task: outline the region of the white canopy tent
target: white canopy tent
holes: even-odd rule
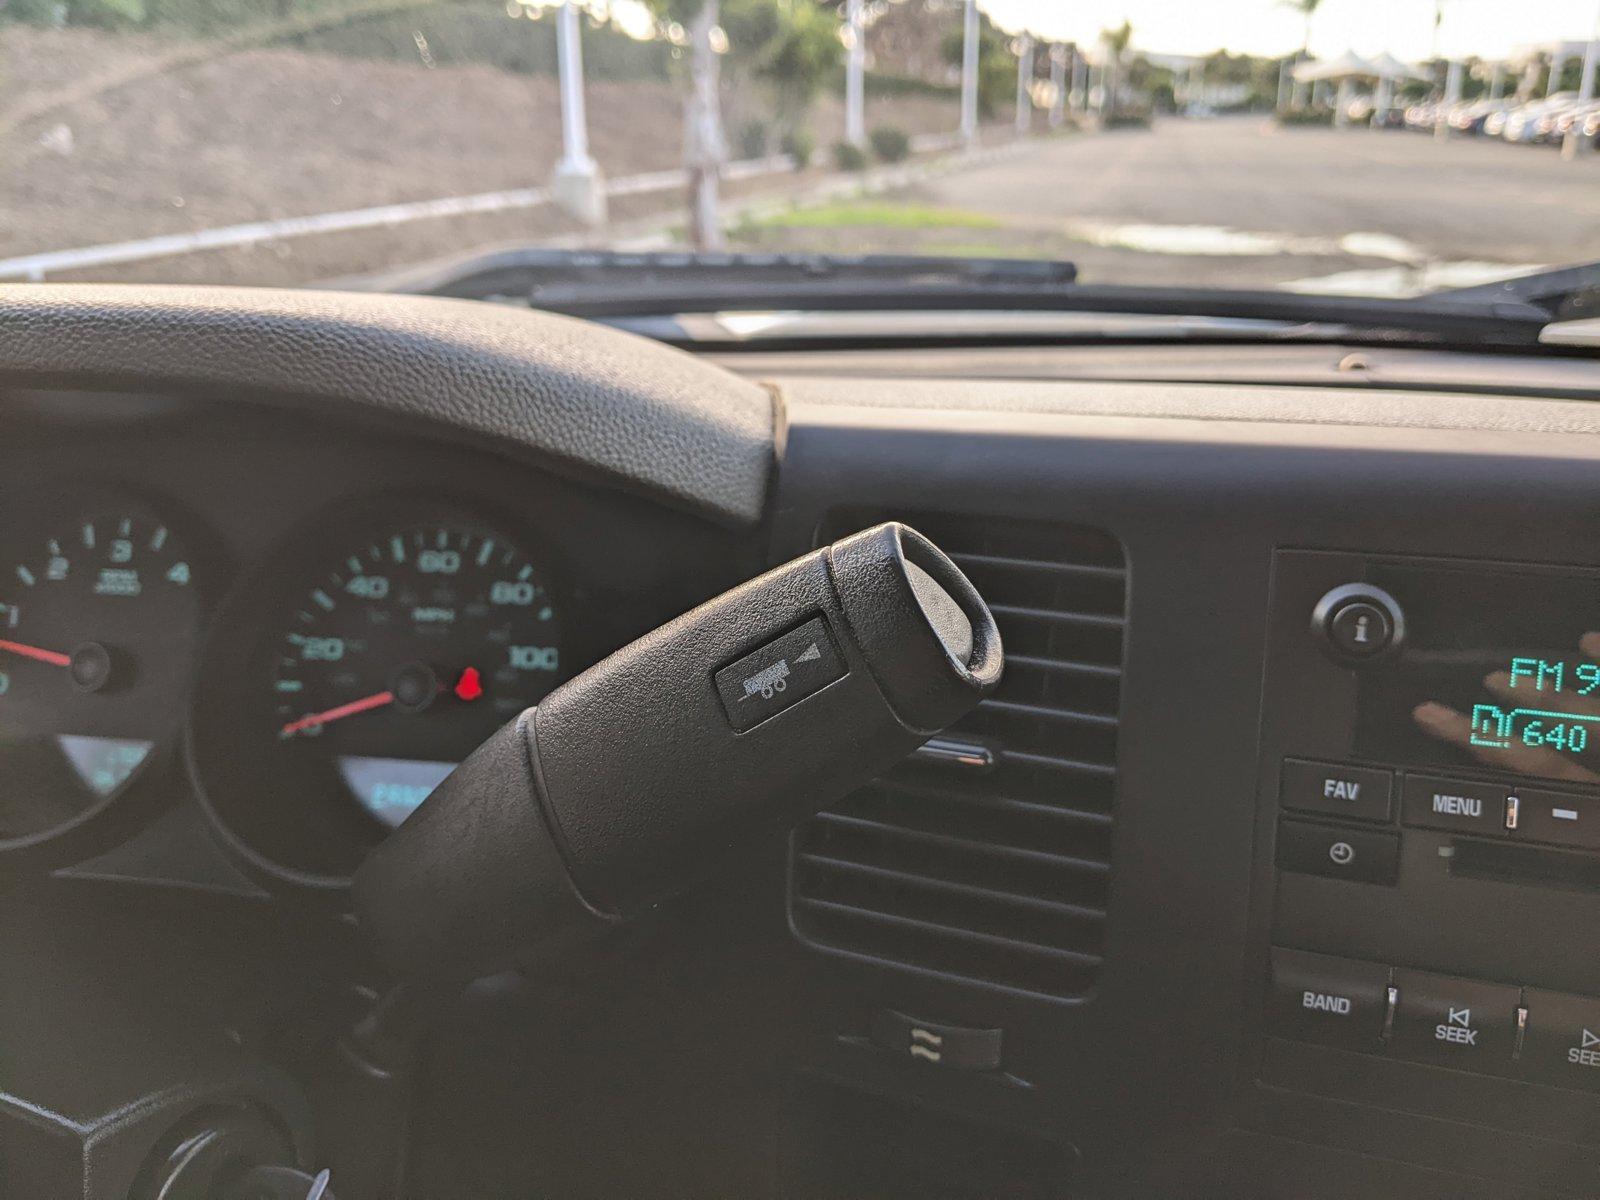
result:
[[[1386,51],[1369,60],[1369,64],[1376,76],[1381,80],[1399,81],[1404,80],[1429,81],[1433,78],[1429,73],[1415,66],[1402,62]]]
[[[1347,122],[1347,110],[1352,99],[1352,86],[1356,80],[1377,78],[1378,74],[1370,63],[1350,50],[1337,58],[1322,62],[1310,61],[1299,64],[1294,70],[1293,76],[1297,84],[1336,83],[1338,89],[1334,104],[1334,124],[1341,126]]]
[[[1370,64],[1379,81],[1374,99],[1376,109],[1381,113],[1393,106],[1394,88],[1397,82],[1420,81],[1431,81],[1432,76],[1419,68],[1401,61],[1386,51],[1370,59]]]
[[[1378,74],[1372,63],[1358,56],[1351,50],[1337,58],[1326,61],[1307,60],[1294,67],[1293,77],[1297,83],[1336,82],[1360,78],[1376,78]]]
[[[1339,87],[1335,110],[1335,122],[1343,125],[1353,86],[1357,81],[1376,80],[1375,104],[1381,111],[1391,106],[1396,81],[1425,80],[1432,78],[1427,73],[1384,52],[1370,59],[1363,58],[1352,51],[1330,60],[1303,62],[1294,68],[1293,77],[1297,84],[1334,83]]]

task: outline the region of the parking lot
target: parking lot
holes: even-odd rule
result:
[[[1305,290],[1401,294],[1475,281],[1507,271],[1600,258],[1600,155],[1569,163],[1553,149],[1459,136],[1446,141],[1402,130],[1282,129],[1263,117],[1164,119],[1150,131],[1126,130],[1042,140],[999,162],[946,174],[892,198],[918,218],[895,221],[892,211],[841,235],[849,213],[836,222],[773,219],[754,239],[764,245],[802,249],[882,248],[1053,255],[1078,261],[1084,280],[1109,283],[1252,287],[1288,285]]]

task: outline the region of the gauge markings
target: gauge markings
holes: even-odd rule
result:
[[[7,722],[0,744],[0,780],[13,780],[45,801],[36,811],[54,821],[95,801],[109,799],[142,768],[154,747],[175,735],[187,697],[202,616],[189,560],[179,538],[141,506],[118,504],[114,509],[73,513],[60,526],[29,530],[23,555],[0,563],[0,685]],[[0,840],[54,826],[33,826],[0,804]]]
[[[373,815],[393,824],[399,795],[410,797],[405,812],[419,803],[427,791],[398,782],[408,763],[458,763],[501,723],[539,700],[557,683],[562,658],[552,601],[538,567],[509,539],[463,525],[429,523],[387,531],[352,555],[330,556],[330,569],[299,593],[301,607],[290,607],[269,667],[271,738],[284,772],[302,772],[346,793]],[[376,767],[352,773],[344,767],[356,760]]]

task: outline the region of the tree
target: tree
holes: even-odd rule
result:
[[[978,107],[983,117],[990,118],[1000,111],[1014,95],[1016,64],[1009,48],[1009,39],[992,24],[987,14],[979,9]],[[953,67],[961,67],[964,50],[964,33],[959,25],[943,36],[940,47],[945,61]]]
[[[712,249],[720,240],[716,211],[720,170],[727,156],[720,114],[720,73],[723,54],[738,64],[738,71],[772,88],[782,130],[790,139],[802,132],[818,91],[837,70],[842,49],[836,17],[817,0],[645,0],[661,28],[675,41],[689,47],[688,93],[685,104],[685,159],[690,175],[691,232],[696,246]]]
[[[1304,34],[1302,52],[1302,58],[1310,58],[1309,47],[1314,17],[1323,0],[1278,0],[1282,5],[1300,13],[1304,22]]]
[[[838,74],[843,50],[836,14],[814,0],[725,0],[724,24],[732,47],[748,51],[748,72],[772,90],[781,131],[789,137],[803,132],[819,90]]]
[[[1132,40],[1133,28],[1130,21],[1124,20],[1121,26],[1102,30],[1099,40],[1106,50],[1106,62],[1102,74],[1102,112],[1115,117],[1118,91],[1120,87],[1122,60]]]
[[[718,208],[721,167],[728,157],[720,117],[719,91],[720,52],[726,48],[725,35],[720,26],[720,0],[647,0],[653,13],[681,42],[686,36],[690,53],[689,92],[685,104],[685,163],[689,178],[690,236],[697,249],[719,249],[721,236]]]

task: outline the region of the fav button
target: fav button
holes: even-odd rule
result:
[[[1274,947],[1271,962],[1271,979],[1267,1010],[1269,1032],[1280,1037],[1314,1042],[1351,1050],[1379,1052],[1387,1011],[1388,966]]]
[[[1479,1072],[1499,1073],[1511,1070],[1516,1042],[1516,1024],[1521,992],[1519,988],[1396,968],[1393,982],[1399,993],[1390,1050],[1398,1056],[1421,1062]]]
[[[1405,824],[1485,836],[1505,836],[1506,803],[1509,790],[1506,786],[1407,773],[1402,784],[1402,819]]]
[[[1528,1015],[1520,1060],[1525,1076],[1536,1081],[1566,1087],[1600,1090],[1600,1001],[1585,997],[1527,989],[1524,1002]]]
[[[1342,829],[1285,819],[1279,824],[1276,863],[1281,870],[1373,884],[1393,885],[1398,875],[1399,837],[1395,834],[1363,829]]]
[[[1286,808],[1331,814],[1372,821],[1389,821],[1392,807],[1392,772],[1380,769],[1318,762],[1289,758],[1284,760],[1279,802]]]

